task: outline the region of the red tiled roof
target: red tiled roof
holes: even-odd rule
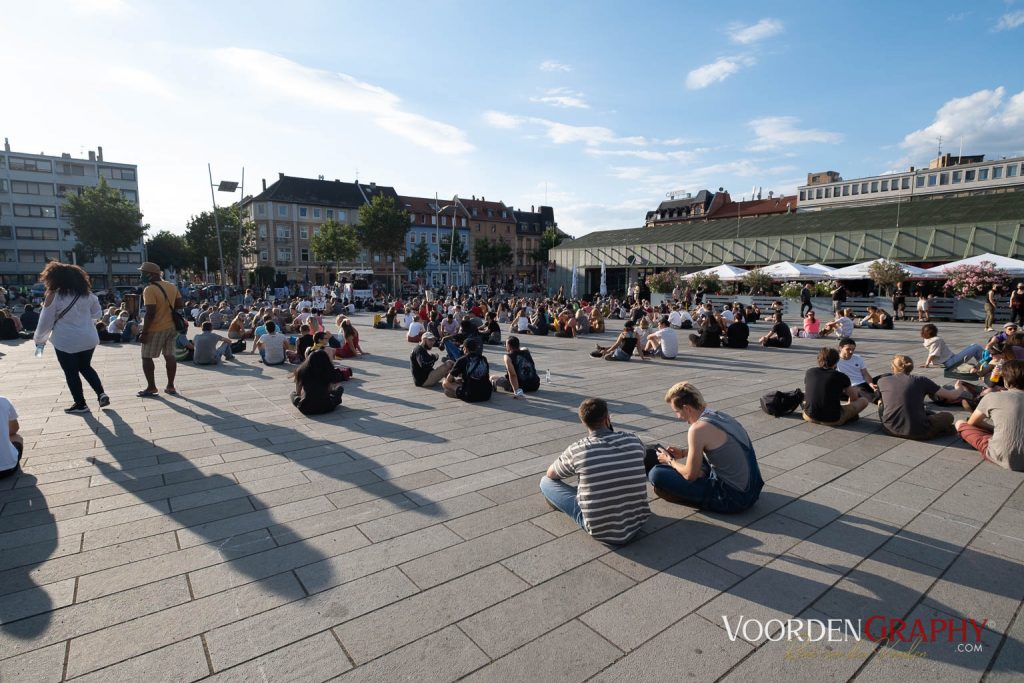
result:
[[[796,212],[797,206],[797,195],[781,195],[777,197],[737,202],[727,200],[718,208],[713,207],[708,218],[725,218],[738,216],[742,217],[748,217],[784,213],[788,210]]]

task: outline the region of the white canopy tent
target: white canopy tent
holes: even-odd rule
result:
[[[869,261],[834,270],[831,272],[830,277],[837,280],[851,280],[870,279],[870,265],[884,259],[876,259]],[[899,263],[908,274],[908,279],[934,278],[935,274],[926,270],[911,265]]]
[[[808,265],[807,268],[816,270],[830,278],[835,269],[832,268],[819,263]]]
[[[723,264],[719,266],[706,269],[685,275],[684,278],[688,279],[696,275],[709,275],[716,274],[721,282],[733,282],[742,280],[749,271],[738,267]]]
[[[978,265],[986,261],[992,263],[997,267],[1005,271],[1012,277],[1024,277],[1024,261],[1007,257],[988,253],[968,258],[934,267],[928,270],[928,272],[940,276],[950,269],[960,266],[969,265]]]
[[[760,272],[768,275],[777,280],[791,280],[804,281],[825,280],[830,279],[830,275],[823,272],[814,267],[797,264],[788,261],[784,261],[760,268]]]

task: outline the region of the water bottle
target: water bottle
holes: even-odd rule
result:
[[[551,382],[551,372],[549,368],[547,371],[546,369],[545,379],[545,383],[550,384]]]
[[[36,344],[36,349],[34,355],[34,357],[38,358],[43,356],[44,346],[45,345],[40,344]]]

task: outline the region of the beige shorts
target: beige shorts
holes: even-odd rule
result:
[[[141,351],[142,358],[156,358],[162,355],[173,358],[175,353],[175,340],[178,334],[176,330],[172,328],[167,330],[162,330],[146,334],[146,341],[142,344]]]
[[[816,420],[812,418],[805,412],[801,413],[804,421],[827,426],[840,426],[845,424],[858,417],[861,410],[851,403],[845,403],[840,405],[841,411],[841,416],[839,420],[834,422],[825,422]]]

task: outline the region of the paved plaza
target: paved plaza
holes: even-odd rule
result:
[[[354,360],[342,407],[332,415],[305,418],[289,404],[289,367],[265,367],[247,353],[222,367],[179,366],[179,397],[136,398],[142,379],[138,345],[98,347],[95,363],[113,403],[88,415],[64,415],[71,400],[51,347],[37,360],[30,343],[0,345],[0,392],[15,402],[26,443],[24,473],[0,485],[0,681],[184,681],[209,677],[218,681],[484,681],[928,680],[1019,680],[1024,667],[1024,476],[984,462],[955,436],[923,444],[885,436],[873,411],[841,430],[804,423],[796,414],[776,420],[759,411],[758,399],[765,391],[798,387],[822,342],[798,339],[789,350],[688,349],[675,361],[608,363],[587,356],[595,341],[610,342],[615,332],[580,339],[526,338],[542,373],[549,368],[553,379],[525,402],[497,392],[489,403],[469,405],[412,385],[404,332],[371,330],[366,315],[356,317],[368,357]],[[738,417],[752,436],[767,486],[755,508],[736,516],[705,514],[656,499],[641,538],[620,549],[599,544],[546,504],[538,489],[540,476],[561,450],[584,434],[575,409],[586,396],[607,398],[616,430],[636,431],[644,440],[683,444],[685,427],[661,400],[668,386],[685,378],[702,389],[710,405]],[[722,619],[867,619],[875,614],[890,619],[987,619],[979,652],[963,652],[947,640],[890,647],[868,642],[799,643],[775,640],[778,626],[731,641]],[[916,323],[899,323],[896,331],[857,331],[859,350],[877,375],[896,352],[924,361]],[[980,325],[938,323],[953,348],[984,340]],[[487,349],[493,368],[501,364],[498,349]],[[938,370],[918,371],[946,384]]]

